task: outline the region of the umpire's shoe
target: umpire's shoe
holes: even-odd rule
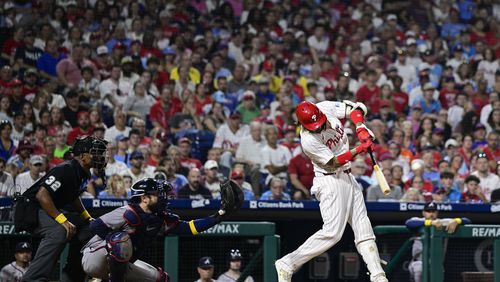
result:
[[[278,275],[278,282],[291,282],[292,277],[293,273],[286,264],[279,260],[278,259],[275,263],[276,270]]]

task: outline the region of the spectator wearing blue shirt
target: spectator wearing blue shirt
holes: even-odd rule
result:
[[[126,37],[126,33],[124,24],[123,23],[119,23],[115,28],[115,30],[113,36],[106,44],[108,48],[108,50],[113,50],[113,47],[118,44],[125,45],[127,51],[130,47],[132,40]]]
[[[441,37],[442,37],[446,40],[453,40],[457,38],[460,34],[460,32],[466,29],[466,26],[458,21],[459,20],[458,16],[458,12],[456,10],[452,9],[449,16],[449,21],[444,24],[443,25],[441,31]]]
[[[447,202],[456,203],[460,202],[461,196],[460,188],[456,182],[453,181],[455,176],[453,172],[445,171],[440,174],[440,182],[438,186],[434,187],[433,192],[433,200],[437,202]]]
[[[10,122],[6,120],[1,120],[0,123],[0,158],[4,159],[6,161],[10,159],[14,154],[16,148],[13,141],[10,136],[13,128]]]
[[[176,165],[174,160],[170,157],[165,157],[159,161],[159,166],[155,169],[154,176],[155,179],[166,180],[172,185],[174,193],[177,193],[184,185],[188,184],[188,180],[184,175],[175,173],[176,169]]]
[[[261,195],[260,200],[277,200],[286,201],[291,200],[291,198],[289,194],[283,191],[285,186],[284,182],[281,178],[275,177],[274,177],[270,180],[269,184],[270,190],[269,190],[265,192]]]
[[[256,100],[258,105],[270,105],[276,99],[276,95],[269,89],[269,79],[265,77],[262,77],[258,82],[258,89],[256,93]]]
[[[58,48],[58,42],[54,39],[50,39],[46,41],[45,51],[42,55],[37,61],[37,68],[40,72],[41,76],[47,79],[53,79],[57,78],[56,65],[62,60],[66,58],[66,55],[62,53],[59,53]]]
[[[435,88],[430,81],[424,85],[423,91],[424,89],[423,98],[416,102],[419,103],[422,109],[423,113],[432,114],[438,114],[441,109],[441,105],[439,101],[433,98],[433,96],[435,89]]]
[[[466,24],[474,17],[474,15],[476,9],[476,5],[475,1],[471,0],[459,0],[457,4],[458,6],[461,23],[462,22]]]

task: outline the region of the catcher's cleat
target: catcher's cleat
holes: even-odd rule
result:
[[[293,272],[287,269],[289,268],[284,263],[279,260],[278,259],[275,263],[275,267],[278,275],[278,282],[291,282],[292,276],[293,276]]]

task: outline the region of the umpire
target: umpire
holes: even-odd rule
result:
[[[41,237],[41,241],[29,269],[23,277],[23,281],[49,281],[49,277],[66,243],[70,242],[70,249],[67,264],[64,268],[61,281],[83,281],[85,275],[81,268],[81,255],[79,250],[91,237],[89,230],[88,223],[92,218],[81,202],[80,195],[85,189],[91,174],[89,169],[94,168],[98,172],[102,172],[106,164],[106,154],[107,142],[95,137],[87,136],[77,140],[73,147],[74,159],[57,166],[51,170],[20,196],[16,197],[14,219],[16,226],[16,230],[25,230]]]

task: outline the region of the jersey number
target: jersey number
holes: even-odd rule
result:
[[[45,180],[45,184],[49,185],[50,188],[55,192],[61,185],[62,184],[58,181],[56,179],[54,176],[50,176]]]

